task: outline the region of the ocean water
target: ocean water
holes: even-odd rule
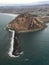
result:
[[[48,27],[40,31],[35,32],[25,33],[21,34],[21,38],[20,36],[21,42],[21,47],[24,53],[25,54],[20,55],[20,57],[16,58],[17,57],[14,58],[9,56],[8,54],[10,46],[11,39],[12,33],[6,30],[5,28],[8,23],[16,17],[14,16],[10,14],[11,15],[0,13],[0,65],[49,65],[49,22],[48,25],[47,23]]]

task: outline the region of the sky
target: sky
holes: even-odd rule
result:
[[[0,0],[0,4],[26,4],[38,2],[43,1],[49,1],[49,0]]]

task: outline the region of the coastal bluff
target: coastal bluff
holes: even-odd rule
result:
[[[9,29],[21,32],[29,32],[34,31],[32,32],[37,31],[43,29],[45,26],[44,22],[43,22],[38,19],[39,18],[33,17],[33,15],[26,13],[18,15],[14,20],[13,20],[9,23],[8,23],[6,28]]]

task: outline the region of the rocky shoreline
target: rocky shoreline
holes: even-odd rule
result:
[[[10,57],[19,57],[22,53],[23,55],[23,50],[22,52],[20,44],[21,44],[21,43],[19,38],[20,34],[15,32],[14,30],[10,30],[8,31],[12,33],[12,35],[10,44],[10,48],[8,54]]]
[[[20,15],[15,18],[14,20],[9,23],[8,24],[6,28],[9,30],[9,29],[14,31],[15,32],[14,37],[12,40],[13,40],[12,44],[13,42],[13,51],[11,52],[14,56],[15,57],[16,57],[21,54],[21,45],[19,44],[22,44],[18,41],[20,41],[19,37],[19,33],[23,33],[32,32],[39,31],[45,28],[46,26],[47,25],[36,18],[35,19],[32,15],[28,14],[25,13],[25,14]]]
[[[31,30],[27,30],[21,31],[23,30],[17,32],[19,33],[23,33],[34,32],[42,30],[48,26],[45,25],[44,27],[37,29]]]
[[[18,31],[16,34],[15,30],[12,34],[11,45],[8,55],[9,54],[10,57],[18,57],[22,54],[23,54],[22,50],[21,49],[21,44],[20,46],[21,43],[19,37],[20,36],[19,33],[24,33],[35,32],[36,30],[36,32],[41,30],[45,28],[47,26],[40,28],[41,29],[30,30],[22,31]],[[10,32],[13,31],[12,29]]]

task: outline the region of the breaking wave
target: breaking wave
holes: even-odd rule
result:
[[[13,49],[14,43],[14,38],[15,32],[16,31],[12,30],[9,29],[10,32],[12,32],[11,42],[10,45],[11,43],[10,48],[8,54],[10,57],[18,57],[22,54],[24,53],[22,52],[20,52],[19,55],[16,56],[12,54],[14,47]]]

